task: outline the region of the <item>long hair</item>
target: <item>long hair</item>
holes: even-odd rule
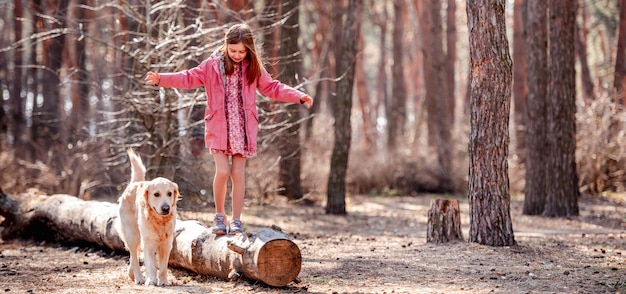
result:
[[[235,44],[241,42],[247,50],[247,53],[245,58],[249,64],[248,66],[247,83],[252,84],[262,73],[262,63],[256,49],[254,37],[249,26],[245,24],[235,24],[229,28],[225,36],[224,43],[219,50],[225,57],[225,75],[231,75],[234,71],[234,62],[227,53],[227,44]]]

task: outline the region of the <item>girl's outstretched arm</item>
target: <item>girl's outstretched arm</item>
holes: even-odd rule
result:
[[[277,80],[273,79],[265,69],[262,69],[262,74],[258,79],[257,86],[258,90],[264,95],[274,100],[291,103],[301,104],[306,103],[309,108],[312,102],[312,98],[304,93],[289,86]]]
[[[205,85],[205,81],[207,76],[207,72],[210,67],[209,62],[212,58],[209,58],[196,67],[184,71],[169,73],[160,73],[149,71],[144,79],[146,83],[161,87],[167,88],[190,89]],[[214,59],[211,64],[215,63]]]

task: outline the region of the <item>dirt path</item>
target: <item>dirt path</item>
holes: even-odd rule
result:
[[[158,288],[134,285],[125,275],[128,257],[97,249],[71,247],[30,242],[0,242],[0,290],[9,293],[284,293],[626,293],[626,206],[612,202],[581,200],[581,217],[569,219],[553,219],[520,215],[521,204],[519,200],[512,201],[512,212],[517,246],[497,248],[468,243],[436,245],[426,243],[426,222],[431,196],[386,198],[352,197],[348,203],[349,216],[330,216],[325,214],[322,206],[300,206],[283,203],[271,205],[249,205],[244,212],[247,229],[253,231],[274,223],[290,234],[302,251],[303,261],[299,282],[280,288],[268,287],[253,281],[243,280],[231,282],[194,274],[185,270],[173,269],[170,274],[171,286]],[[207,223],[211,215],[206,213],[182,212],[181,219],[197,219]],[[468,236],[468,205],[464,199],[460,199],[463,216],[464,237]]]

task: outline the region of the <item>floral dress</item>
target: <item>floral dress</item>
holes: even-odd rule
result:
[[[254,157],[256,154],[256,150],[249,150],[247,143],[245,113],[243,103],[242,88],[243,76],[241,63],[236,63],[233,74],[225,77],[225,114],[227,122],[227,131],[228,135],[227,150],[211,149],[211,153],[217,153],[229,155],[241,154],[244,157]]]

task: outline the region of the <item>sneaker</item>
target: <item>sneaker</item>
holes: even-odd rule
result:
[[[226,217],[224,214],[218,213],[214,215],[214,225],[212,229],[212,233],[218,235],[225,235],[226,233],[226,224],[225,226],[226,221]]]
[[[229,232],[229,234],[233,235],[242,234],[243,232],[243,224],[241,220],[237,219],[233,219],[230,223]]]

